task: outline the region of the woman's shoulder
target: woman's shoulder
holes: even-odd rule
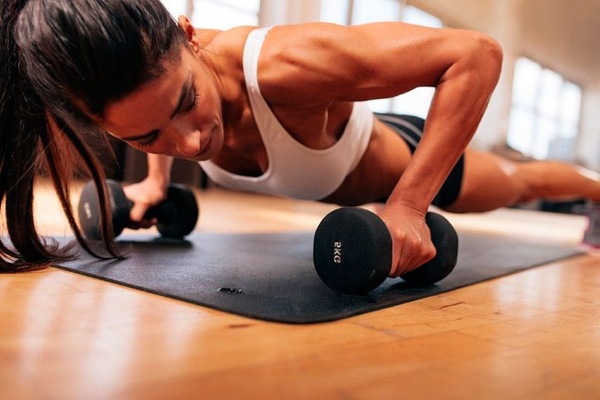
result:
[[[351,62],[357,57],[352,38],[353,32],[346,27],[332,24],[318,22],[292,25],[278,25],[271,27],[263,42],[259,57],[258,74],[262,94],[271,104],[313,107],[331,103],[331,95],[343,91],[349,76],[353,75],[350,70],[355,68],[356,63]],[[248,35],[254,30],[260,28],[255,26],[242,26],[222,31],[204,29],[198,29],[201,46],[211,53],[229,57],[241,61]]]
[[[347,27],[325,23],[304,23],[306,24],[274,26],[267,35],[259,59],[259,78],[262,93],[273,103],[299,104],[309,106],[327,104],[339,93],[343,90],[357,65],[354,61],[358,57],[352,44],[352,33]]]

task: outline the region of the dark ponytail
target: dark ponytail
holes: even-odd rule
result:
[[[10,238],[9,244],[4,237],[0,242],[0,271],[7,272],[39,268],[53,262],[69,259],[68,248],[61,249],[53,240],[39,237],[35,225],[33,208],[35,179],[39,171],[36,166],[41,165],[46,167],[53,180],[59,200],[78,239],[87,250],[93,253],[87,246],[75,221],[69,199],[69,191],[70,171],[75,171],[75,160],[67,155],[72,153],[64,147],[72,144],[85,161],[91,174],[98,182],[102,182],[102,169],[96,166],[90,152],[67,135],[62,138],[58,135],[65,132],[64,126],[58,128],[54,134],[49,128],[47,111],[38,95],[28,80],[14,35],[14,29],[19,14],[27,2],[23,0],[4,0],[0,6],[0,16],[2,23],[0,34],[0,43],[2,50],[0,54],[0,207],[4,212],[7,232]],[[119,257],[113,242],[107,237],[105,241],[106,247],[112,256]],[[104,206],[103,219],[107,219],[108,209]]]
[[[99,257],[86,243],[76,222],[69,197],[71,179],[79,164],[84,166],[96,184],[100,198],[104,245],[110,257],[120,257],[111,235],[110,207],[102,168],[80,134],[105,134],[96,127],[93,121],[101,118],[108,104],[125,96],[163,72],[161,64],[165,57],[174,59],[180,55],[177,44],[185,42],[185,37],[158,0],[1,0],[0,5],[0,43],[1,47],[0,58],[0,206],[6,218],[6,227],[10,240],[0,238],[0,271],[8,272],[36,268],[70,258],[70,248],[61,248],[52,240],[38,236],[33,216],[34,183],[38,165],[42,165],[52,179],[59,201],[79,243],[89,252]]]

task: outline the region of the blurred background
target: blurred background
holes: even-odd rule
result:
[[[491,150],[516,158],[554,159],[577,163],[600,172],[600,14],[600,0],[302,0],[162,0],[174,17],[186,14],[197,27],[223,29],[241,25],[265,26],[313,21],[323,21],[349,25],[381,21],[400,21],[433,27],[467,28],[486,33],[500,42],[505,54],[502,77],[471,146]],[[426,116],[433,92],[433,88],[421,88],[392,99],[372,101],[373,111],[388,111]],[[117,178],[132,181],[141,179],[145,173],[144,156],[117,144],[116,159],[110,172]],[[200,169],[185,162],[178,162],[174,170],[174,180],[201,186],[207,184]]]

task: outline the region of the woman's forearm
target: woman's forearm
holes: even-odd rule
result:
[[[173,157],[164,155],[152,154],[147,154],[148,172],[147,178],[155,181],[163,187],[166,187],[170,181],[171,169],[173,161]]]

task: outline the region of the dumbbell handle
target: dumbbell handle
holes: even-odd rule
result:
[[[164,200],[148,208],[143,217],[144,220],[149,220],[153,219],[162,220],[167,220],[172,219],[176,212],[174,203]],[[134,204],[132,201],[128,199],[129,207],[130,211]]]

